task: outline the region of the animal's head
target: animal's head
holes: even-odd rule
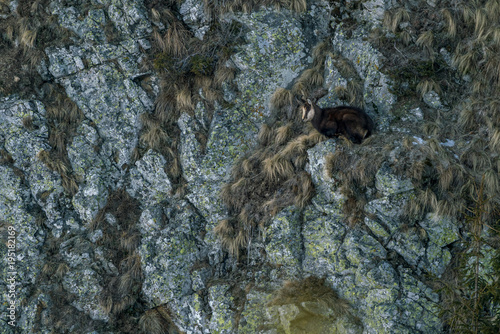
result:
[[[316,108],[315,104],[309,99],[308,100],[303,103],[302,102],[301,109],[302,115],[302,119],[304,122],[311,121],[313,118],[315,114]]]

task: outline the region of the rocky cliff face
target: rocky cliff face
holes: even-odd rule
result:
[[[488,15],[492,1],[470,8],[456,1],[401,2],[393,0],[347,1],[306,0],[272,1],[53,1],[1,1],[3,65],[0,108],[1,168],[0,186],[1,276],[0,333],[403,333],[437,333],[459,328],[448,305],[478,295],[478,291],[451,294],[448,283],[466,284],[470,267],[485,287],[493,288],[498,280],[494,265],[498,243],[494,225],[500,187],[498,95],[489,94],[499,88],[498,56],[465,47],[482,37],[484,49],[500,47],[499,31],[465,12]],[[363,107],[376,123],[376,133],[358,146],[341,137],[328,139],[299,119],[297,98],[320,97],[319,106],[347,104]],[[481,299],[490,315],[498,311],[498,296]],[[460,19],[485,31],[459,30]],[[488,318],[475,307],[471,313],[474,321]],[[458,265],[465,253],[469,265]]]

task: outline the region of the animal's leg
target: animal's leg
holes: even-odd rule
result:
[[[337,122],[333,121],[331,121],[321,124],[322,129],[321,133],[326,136],[331,138],[337,135],[338,133],[338,126]]]
[[[355,123],[349,122],[345,122],[345,130],[347,138],[352,142],[356,144],[360,144],[363,138],[360,135],[356,128],[357,125]]]
[[[325,129],[323,132],[324,135],[330,138],[334,137],[338,134],[337,133],[336,129]]]

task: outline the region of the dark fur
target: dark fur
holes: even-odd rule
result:
[[[359,144],[366,138],[371,135],[374,129],[374,124],[371,118],[362,110],[356,107],[342,106],[331,108],[320,108],[313,102],[307,101],[302,107],[305,112],[302,117],[305,121],[308,112],[312,106],[314,109],[314,116],[311,121],[312,124],[319,132],[328,137],[332,137],[340,135],[344,136],[354,143]]]

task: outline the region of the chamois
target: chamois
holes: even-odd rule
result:
[[[302,121],[311,121],[312,125],[322,134],[330,138],[335,136],[342,135],[349,139],[352,143],[360,144],[366,138],[371,135],[374,128],[374,124],[371,118],[362,110],[356,107],[342,106],[331,108],[321,108],[309,99],[301,106],[302,114]]]

